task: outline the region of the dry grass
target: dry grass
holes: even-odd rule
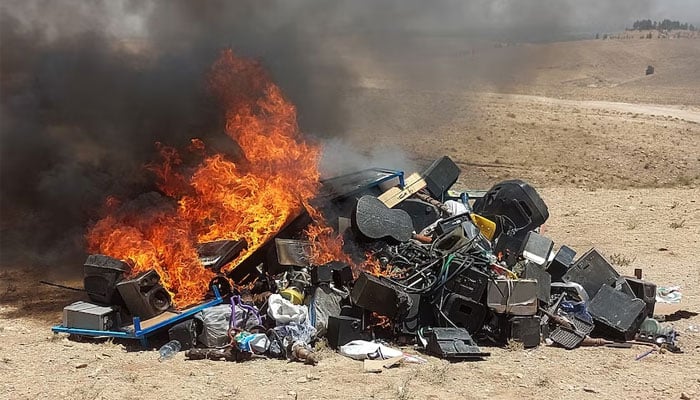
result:
[[[639,225],[639,221],[632,219],[633,220],[628,220],[625,224],[626,229],[629,230],[635,230]]]
[[[669,227],[673,229],[678,229],[683,227],[686,221],[687,220],[682,220],[679,222],[675,222],[675,221],[670,224]]]
[[[631,258],[631,259],[619,253],[615,253],[609,256],[611,264],[623,267],[629,266],[637,259],[635,258]]]
[[[522,342],[511,339],[510,338],[506,344],[505,349],[509,351],[520,351],[524,350],[524,346]]]

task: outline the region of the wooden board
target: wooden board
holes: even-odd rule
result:
[[[405,184],[403,189],[396,187],[392,187],[380,195],[378,199],[384,203],[387,207],[392,208],[396,205],[427,186],[427,184],[423,179],[419,173],[413,173],[405,179]]]

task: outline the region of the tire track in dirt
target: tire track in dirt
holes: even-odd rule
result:
[[[640,104],[620,102],[584,100],[573,100],[531,95],[508,94],[506,95],[516,101],[529,102],[534,102],[584,108],[605,110],[643,114],[651,116],[665,116],[672,117],[695,123],[700,123],[700,111],[685,109],[671,105],[649,104]]]

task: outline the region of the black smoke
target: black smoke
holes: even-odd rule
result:
[[[307,61],[317,48],[316,38],[300,33],[304,28],[295,24],[299,17],[273,23],[264,12],[264,2],[253,1],[232,3],[227,1],[193,2],[124,2],[121,12],[141,15],[146,28],[139,37],[121,37],[108,30],[113,11],[110,2],[65,2],[18,2],[0,7],[1,134],[0,177],[2,226],[0,232],[0,266],[45,265],[55,267],[66,264],[79,265],[83,256],[83,236],[86,226],[99,217],[99,208],[108,195],[125,198],[153,190],[153,178],[143,166],[158,158],[155,141],[184,148],[195,136],[214,146],[225,141],[220,110],[206,89],[206,73],[222,48],[233,47],[239,54],[260,59],[299,106],[302,126],[309,131],[324,132],[340,127],[337,108],[331,86],[310,85],[311,73],[328,73],[340,80],[351,79],[341,65],[325,65],[325,71],[314,71]]]
[[[344,98],[359,80],[353,63],[356,58],[395,52],[394,64],[378,62],[377,68],[391,75],[410,69],[411,56],[418,59],[430,54],[415,37],[448,34],[524,41],[554,39],[573,27],[604,16],[605,20],[647,17],[643,11],[649,1],[604,2],[597,0],[583,6],[573,1],[346,0],[342,1],[304,0],[158,0],[147,2],[136,0],[64,1],[5,1],[0,7],[0,267],[15,265],[79,265],[83,256],[83,234],[87,225],[99,216],[98,210],[108,194],[127,199],[155,189],[144,165],[157,158],[155,141],[182,148],[195,136],[209,143],[225,143],[220,109],[206,90],[206,72],[221,49],[229,47],[242,56],[258,58],[298,108],[301,129],[320,137],[336,137],[348,133]],[[418,86],[430,87],[443,68],[437,64],[432,71],[420,68]],[[348,53],[347,49],[368,49],[360,54]],[[350,40],[355,46],[337,46]]]

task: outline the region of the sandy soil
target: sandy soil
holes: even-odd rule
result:
[[[239,364],[208,361],[185,361],[183,355],[159,364],[155,351],[144,351],[131,342],[94,341],[78,342],[50,333],[50,327],[60,321],[62,307],[82,297],[78,294],[37,284],[39,279],[59,279],[48,271],[37,271],[29,266],[5,267],[0,276],[0,398],[15,399],[58,398],[81,399],[140,399],[145,397],[206,399],[219,398],[342,399],[370,398],[387,399],[587,399],[600,398],[657,399],[700,398],[700,334],[687,330],[700,322],[700,273],[700,135],[697,68],[700,40],[654,41],[593,41],[477,49],[470,52],[454,44],[435,49],[437,59],[456,54],[451,72],[463,63],[473,68],[472,54],[491,54],[491,60],[517,60],[530,50],[541,56],[528,79],[498,87],[483,85],[479,91],[464,85],[412,87],[407,79],[382,78],[377,71],[384,71],[366,60],[364,84],[345,89],[348,107],[348,144],[365,152],[381,166],[387,150],[402,154],[417,168],[446,153],[462,166],[461,187],[486,188],[499,180],[516,177],[531,181],[540,191],[551,212],[544,231],[558,246],[566,244],[581,253],[593,246],[617,260],[620,273],[630,274],[634,268],[643,268],[646,278],[660,285],[682,285],[684,310],[690,311],[672,323],[681,333],[682,354],[654,354],[638,362],[633,359],[646,349],[585,348],[571,351],[543,346],[529,351],[489,348],[493,356],[482,362],[449,363],[429,356],[425,365],[406,365],[374,375],[361,372],[361,364],[324,349],[320,364],[314,367],[274,360],[256,360]],[[657,77],[633,79],[650,60],[660,60]],[[592,75],[609,84],[593,86],[575,81]],[[660,71],[675,67],[675,78]],[[415,72],[424,66],[416,60]],[[461,75],[452,75],[453,81],[461,81]],[[61,281],[78,286],[80,281]]]

